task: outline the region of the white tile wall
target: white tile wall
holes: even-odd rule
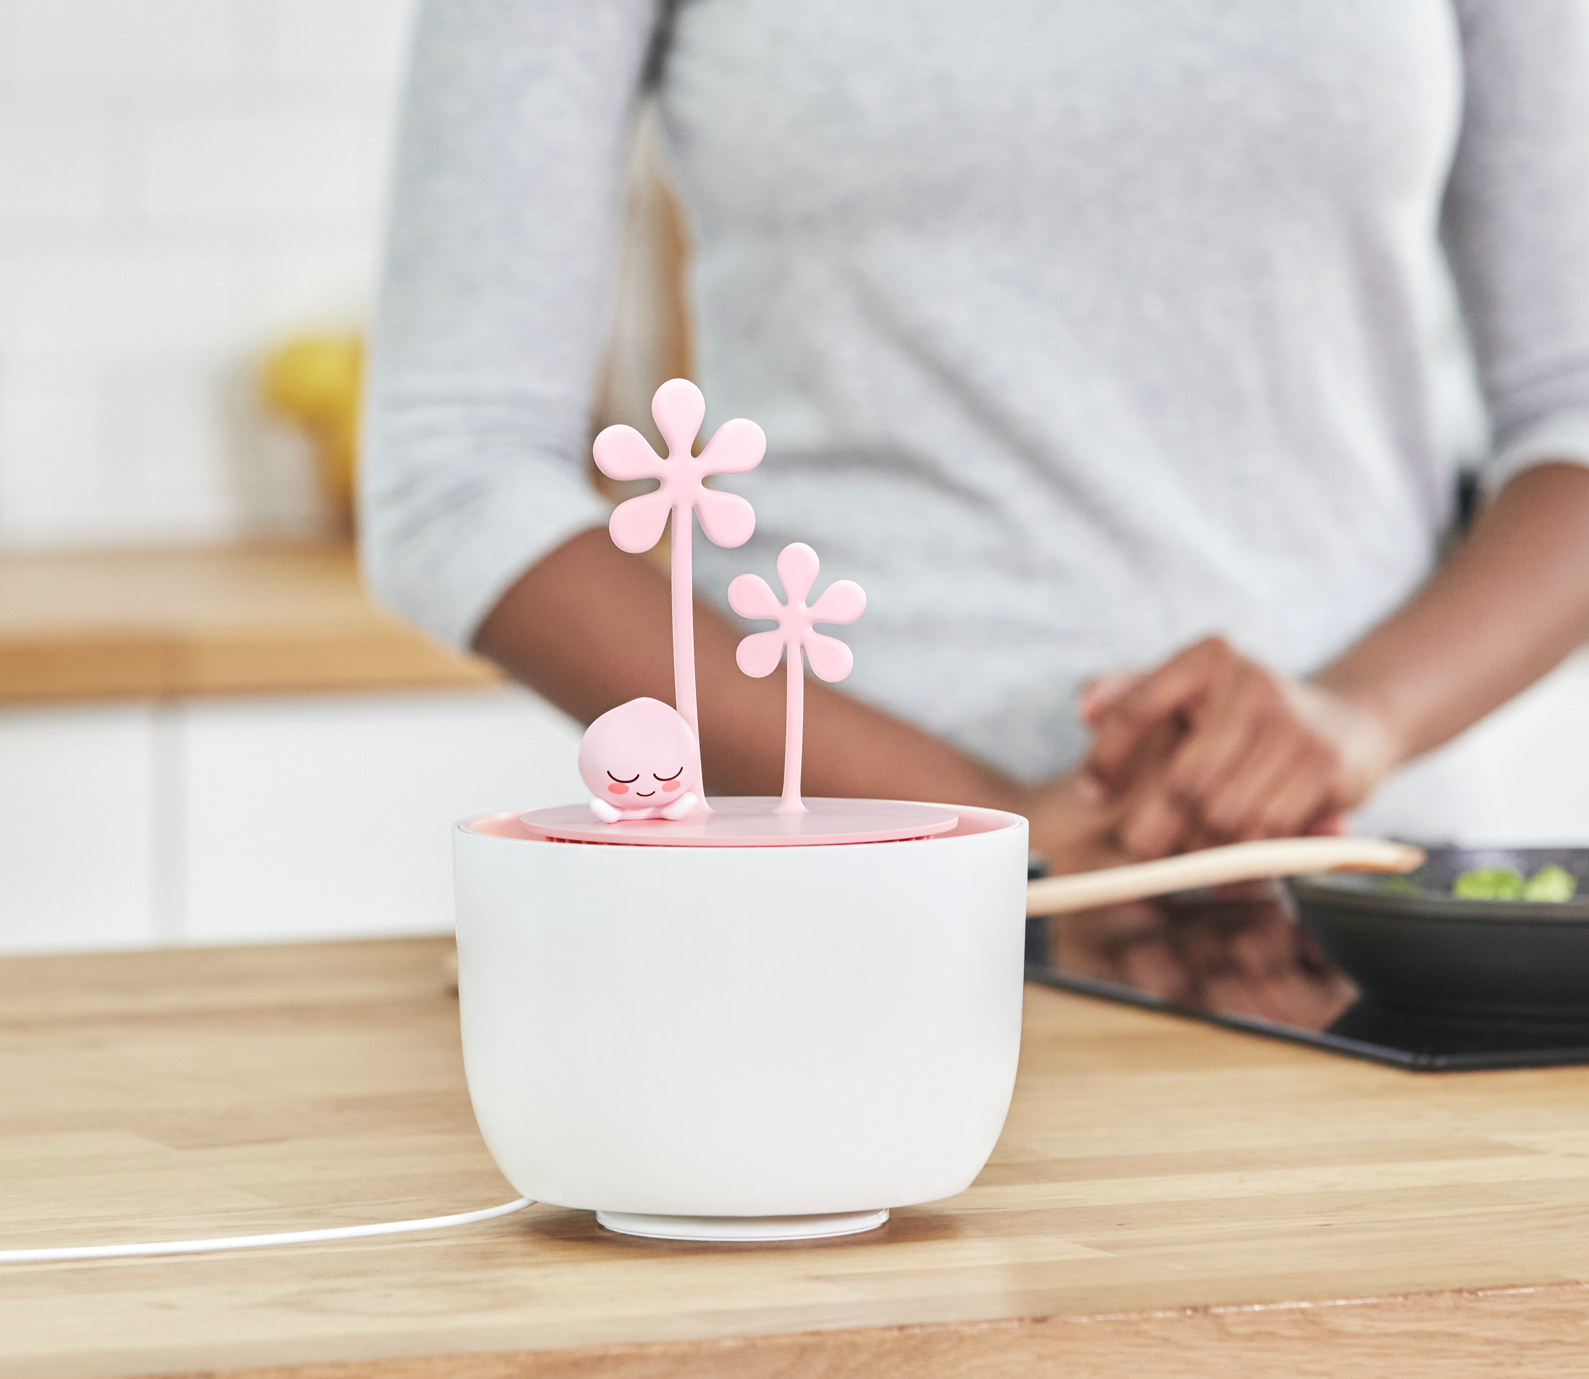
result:
[[[233,74],[237,6],[219,0],[137,0],[128,4],[110,0],[10,0],[8,79],[20,85],[60,91],[70,85],[89,95],[101,93],[108,84],[135,91],[150,82],[202,78],[220,81]]]
[[[265,348],[290,331],[361,324],[372,289],[392,121],[414,0],[0,0],[0,546],[94,540],[165,540],[312,529],[319,504],[304,463],[284,463],[252,400],[249,372]]]
[[[402,60],[410,19],[409,5],[391,0],[277,0],[270,8],[270,60],[273,70],[283,78],[338,79],[354,76],[384,84]]]
[[[103,397],[94,376],[84,377],[73,369],[35,366],[26,371],[26,381],[7,389],[0,385],[0,463],[4,468],[3,492],[12,521],[32,521],[31,512],[68,511],[71,503],[90,501],[100,481]]]
[[[243,291],[242,310],[272,338],[300,326],[306,320],[354,320],[361,316],[365,307],[366,279],[371,267],[368,253],[358,246],[319,245],[312,243],[285,243],[250,255]]]
[[[111,198],[107,140],[100,122],[91,119],[23,116],[0,123],[0,226],[7,229],[75,222],[101,222],[109,215]]]
[[[0,321],[0,361],[69,361],[91,368],[96,364],[108,371],[157,357],[202,367],[233,343],[237,326],[237,295],[242,266],[236,254],[220,249],[186,249],[131,245],[65,249],[36,248],[7,255],[4,274],[7,309]]]
[[[192,233],[201,229],[224,230],[245,240],[258,237],[261,229],[281,230],[330,222],[370,231],[379,187],[377,158],[386,133],[385,122],[356,115],[270,115],[218,116],[201,122],[182,118],[160,118],[149,121],[144,130],[143,213],[152,229]]]

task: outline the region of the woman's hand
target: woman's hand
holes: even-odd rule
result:
[[[1217,636],[1197,643],[1150,673],[1099,680],[1083,698],[1082,713],[1095,735],[1084,767],[1119,806],[1118,842],[1133,858],[1157,857],[1192,848],[1251,839],[1339,831],[1341,814],[1363,802],[1399,759],[1399,749],[1387,724],[1366,704],[1323,686],[1287,679],[1246,658]]]
[[[1120,811],[1118,803],[1109,800],[1099,780],[1081,767],[1026,791],[1021,798],[1010,800],[1009,808],[1026,816],[1029,823],[1029,847],[1044,859],[1051,875],[1067,874],[1124,864],[1134,860],[1121,849],[1116,834]]]

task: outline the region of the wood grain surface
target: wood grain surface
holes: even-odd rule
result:
[[[23,1377],[240,1372],[321,1379],[543,1376],[1069,1375],[1584,1374],[1589,1357],[1589,1069],[1422,1076],[1045,990],[1029,989],[1021,1074],[1006,1134],[978,1183],[956,1199],[903,1210],[874,1235],[805,1245],[701,1246],[610,1236],[585,1212],[543,1206],[481,1225],[423,1235],[219,1255],[0,1268],[0,1375]],[[475,1131],[462,1079],[454,1004],[444,992],[442,943],[431,940],[0,961],[0,1249],[299,1229],[463,1211],[511,1199]]]
[[[482,660],[457,656],[372,603],[362,588],[352,547],[344,543],[135,551],[10,553],[0,557],[0,704],[112,698],[169,698],[202,695],[480,685],[497,682],[497,672]]]

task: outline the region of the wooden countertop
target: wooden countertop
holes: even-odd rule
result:
[[[12,553],[0,556],[0,704],[112,698],[171,698],[201,695],[482,685],[500,678],[485,661],[455,655],[372,603],[362,589],[352,548],[346,542],[137,551]]]
[[[448,1232],[228,1254],[0,1268],[0,1371],[9,1379],[207,1372],[397,1379],[757,1376],[1108,1375],[1583,1374],[1589,1344],[1589,1068],[1423,1076],[1030,987],[1020,1079],[1007,1129],[986,1172],[959,1198],[903,1210],[871,1236],[804,1245],[698,1246],[611,1236],[586,1212],[547,1207]],[[473,1127],[463,1082],[454,1001],[443,992],[441,940],[7,959],[0,973],[0,1249],[259,1232],[463,1212],[512,1199]]]

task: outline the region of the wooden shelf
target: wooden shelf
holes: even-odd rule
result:
[[[373,603],[363,590],[350,544],[260,545],[149,551],[16,553],[0,556],[0,703],[13,704],[84,700],[488,685],[502,678],[487,662],[448,651]]]

